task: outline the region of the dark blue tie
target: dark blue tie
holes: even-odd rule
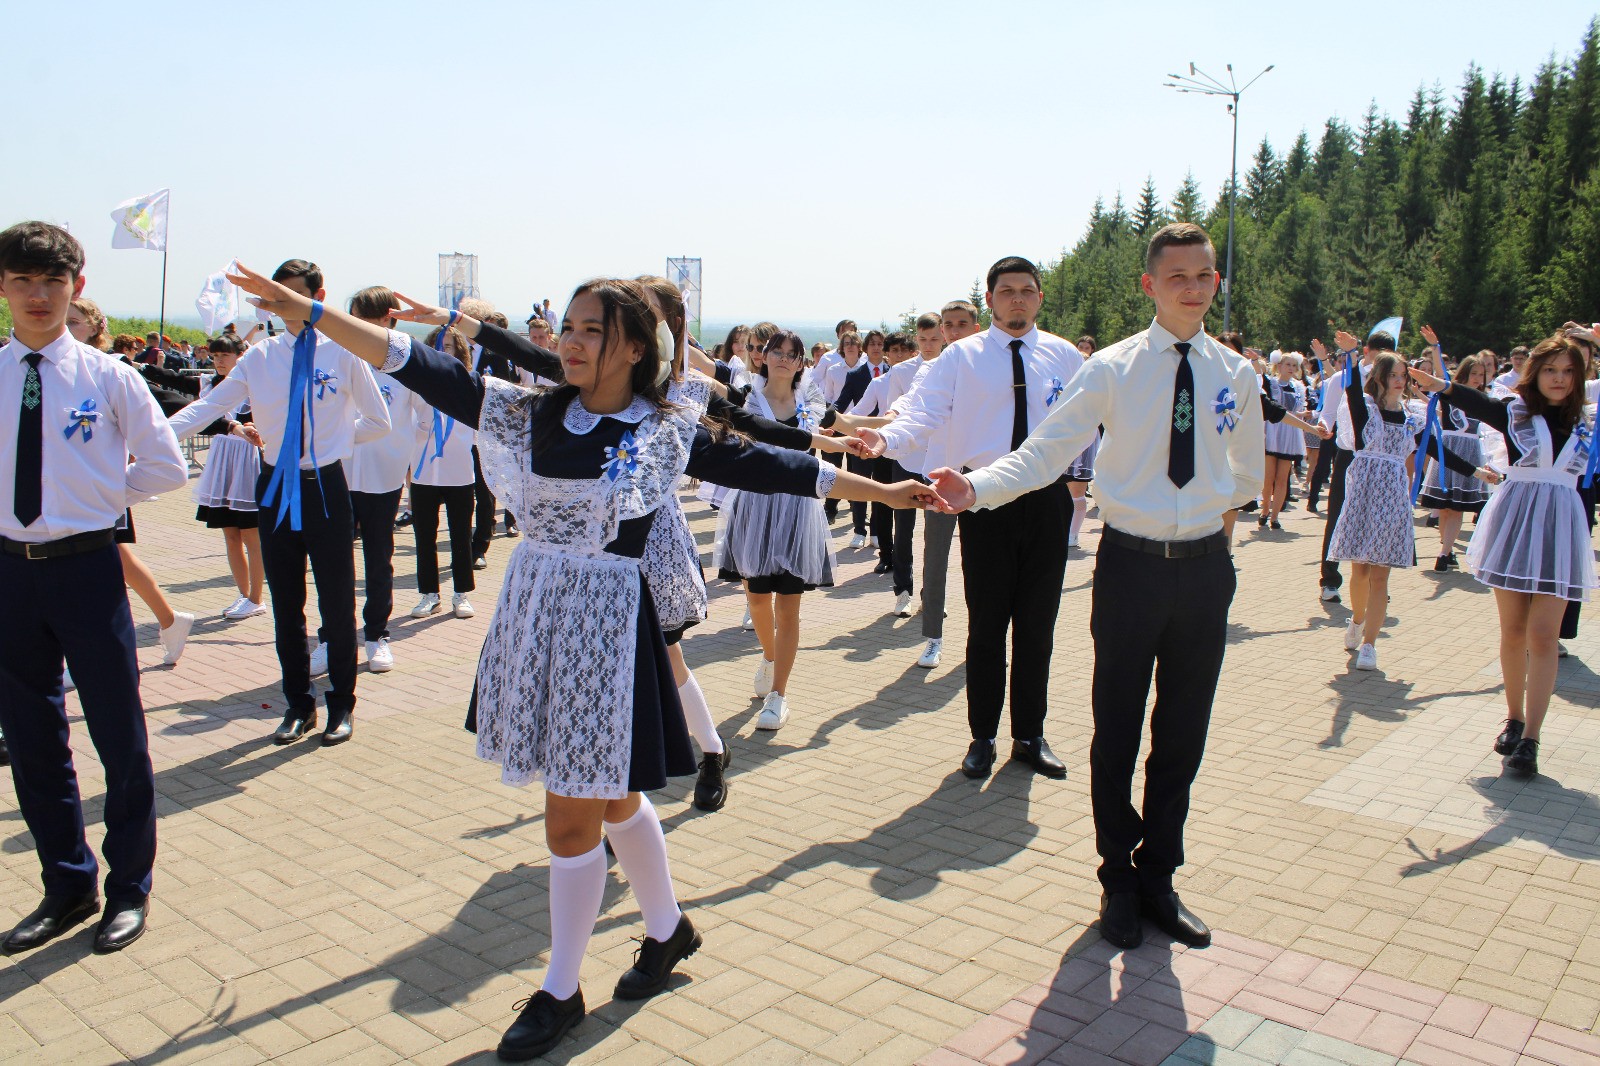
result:
[[[1028,424],[1025,364],[1022,357],[1023,341],[1019,339],[1013,339],[1009,344],[1012,357],[1014,411],[1011,441],[1012,450],[1019,448],[1026,438],[1029,430]]]
[[[25,527],[37,520],[42,512],[42,440],[43,436],[42,401],[42,382],[38,369],[42,356],[35,351],[23,357],[28,367],[22,389],[18,424],[13,511],[18,521]]]
[[[1178,342],[1173,345],[1181,356],[1175,380],[1169,455],[1169,479],[1180,489],[1194,478],[1194,375],[1188,358],[1191,346],[1188,342]]]

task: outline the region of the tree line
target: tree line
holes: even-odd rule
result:
[[[1379,319],[1400,313],[1407,320],[1403,348],[1421,346],[1415,328],[1431,322],[1452,356],[1488,347],[1500,353],[1546,336],[1568,319],[1592,322],[1600,312],[1600,39],[1600,18],[1590,23],[1574,56],[1546,61],[1528,83],[1470,66],[1449,103],[1440,87],[1418,88],[1401,123],[1371,104],[1357,128],[1330,117],[1315,147],[1304,130],[1283,155],[1263,138],[1238,189],[1231,324],[1256,347],[1307,350],[1312,336],[1331,340],[1331,322],[1360,333]],[[1146,238],[1171,220],[1205,225],[1223,258],[1228,215],[1228,182],[1208,209],[1192,172],[1166,204],[1148,179],[1131,207],[1117,194],[1109,207],[1098,199],[1080,241],[1044,270],[1041,327],[1070,338],[1089,332],[1105,343],[1145,329],[1152,313],[1138,285]],[[1220,295],[1207,322],[1212,334],[1223,329]]]

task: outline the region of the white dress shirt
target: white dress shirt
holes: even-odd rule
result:
[[[38,370],[42,395],[41,515],[24,528],[13,514],[17,438],[22,389],[28,368],[24,358],[33,351],[13,337],[0,351],[0,477],[0,535],[19,542],[38,543],[114,527],[128,507],[187,483],[187,465],[172,431],[139,370],[78,342],[66,332],[40,350]],[[65,434],[73,410],[97,412],[86,441],[80,428]]]
[[[472,452],[475,442],[475,434],[469,425],[454,421],[441,414],[441,432],[445,434],[442,454],[435,456],[435,442],[433,438],[433,422],[434,408],[423,403],[413,424],[412,483],[440,487],[459,487],[476,484]]]
[[[1014,378],[1010,341],[1021,340],[1026,380],[1028,427],[1038,427],[1050,412],[1053,393],[1056,405],[1076,388],[1075,377],[1085,362],[1079,350],[1064,339],[1035,329],[1016,339],[994,325],[988,330],[953,343],[937,358],[895,420],[879,430],[886,443],[886,455],[903,461],[926,448],[926,464],[931,468],[943,466],[959,469],[988,465],[1009,452],[1014,420]]]
[[[995,507],[1056,480],[1104,427],[1095,464],[1095,500],[1107,525],[1133,535],[1160,541],[1194,540],[1220,530],[1224,512],[1253,500],[1262,487],[1265,463],[1263,421],[1253,368],[1247,360],[1199,331],[1190,340],[1189,362],[1194,376],[1194,478],[1180,490],[1168,477],[1173,393],[1180,356],[1174,346],[1178,339],[1154,321],[1149,329],[1095,354],[1066,394],[1018,450],[970,475],[979,507]],[[1231,402],[1225,413],[1216,409]]]
[[[831,404],[837,399],[837,391],[830,392],[830,381],[829,370],[834,364],[842,363],[843,357],[836,348],[826,352],[818,359],[812,370],[816,380],[822,389],[827,402]]]
[[[352,458],[354,445],[378,438],[392,427],[389,412],[369,365],[319,333],[315,349],[314,368],[331,376],[325,386],[313,386],[305,420],[309,425],[314,411],[316,464],[325,465]],[[288,420],[289,393],[295,337],[285,332],[254,345],[240,357],[232,373],[204,398],[194,401],[172,417],[171,424],[181,440],[192,436],[222,413],[247,400],[251,405],[253,421],[264,442],[264,464],[276,463]],[[313,468],[311,441],[305,441],[299,465],[305,471]]]
[[[838,360],[830,364],[823,372],[823,387],[825,396],[830,404],[836,404],[845,381],[846,375],[855,368],[846,362],[844,356],[840,354]],[[858,355],[856,365],[859,365],[864,356]]]
[[[908,385],[892,403],[888,413],[892,416],[897,417],[912,404],[916,402],[916,392],[931,370],[933,361],[924,359],[919,354],[917,368]],[[898,460],[907,471],[925,476],[937,466],[928,462],[929,447],[916,448],[904,453]],[[933,435],[934,441],[945,431],[941,429]]]
[[[389,410],[391,428],[378,437],[355,444],[351,461],[346,465],[350,491],[377,494],[395,491],[404,486],[407,471],[418,456],[417,423],[430,409],[422,399],[389,375],[375,372],[375,380]]]

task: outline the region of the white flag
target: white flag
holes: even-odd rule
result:
[[[229,273],[237,274],[239,265],[235,259],[224,269],[208,276],[195,302],[196,309],[201,318],[203,329],[208,334],[218,334],[226,325],[239,319],[244,305],[240,290],[226,278]]]
[[[170,189],[164,189],[150,195],[133,198],[117,206],[110,216],[116,224],[112,242],[112,248],[142,248],[152,250],[166,250]]]

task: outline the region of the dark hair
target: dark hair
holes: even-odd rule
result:
[[[1379,352],[1397,352],[1397,346],[1395,338],[1386,331],[1378,331],[1370,336],[1365,343],[1365,350]]]
[[[790,388],[797,389],[805,369],[806,349],[804,341],[792,331],[777,329],[765,342],[762,349],[764,357],[777,349],[788,348],[799,357],[800,365],[795,374]],[[759,372],[762,377],[770,379],[770,360],[765,360]],[[797,404],[803,404],[797,394]]]
[[[932,328],[937,328],[941,322],[941,318],[940,314],[931,312],[926,312],[918,316],[915,323],[915,329],[919,331]]]
[[[17,223],[0,233],[0,273],[53,276],[66,273],[75,281],[80,276],[85,260],[82,245],[63,228],[39,221]]]
[[[885,351],[897,348],[904,350],[915,350],[916,346],[915,338],[911,334],[904,331],[895,331],[887,336],[885,342]]]
[[[863,351],[873,338],[877,338],[880,341],[886,341],[886,335],[883,331],[876,329],[867,331],[862,340]]]
[[[129,334],[119,333],[112,340],[110,350],[112,354],[132,354],[137,348],[137,338]]]
[[[1480,354],[1465,356],[1458,361],[1452,380],[1461,384],[1465,387],[1467,379],[1474,368],[1482,368],[1485,372],[1485,384],[1493,377],[1492,371],[1495,365],[1495,361]]]
[[[502,329],[509,329],[509,321],[505,314],[498,310],[490,312],[483,320]]]
[[[236,334],[222,334],[208,341],[206,346],[208,351],[214,353],[226,353],[230,352],[236,355],[241,354],[246,349],[243,340]]]
[[[979,321],[980,314],[976,306],[969,300],[961,299],[947,302],[941,310],[941,315],[957,312],[967,313],[975,323]]]
[[[836,337],[848,329],[852,331],[856,329],[856,324],[854,320],[844,319],[838,322],[835,327]]]
[[[724,342],[723,358],[731,359],[737,356],[742,356],[743,349],[735,346],[742,334],[748,339],[749,327],[741,324],[731,328]]]
[[[597,371],[624,344],[637,344],[643,352],[632,371],[630,385],[633,393],[663,412],[677,410],[666,398],[665,383],[657,384],[660,354],[656,337],[656,311],[644,288],[636,282],[612,278],[598,278],[579,284],[568,303],[584,295],[593,295],[599,300],[602,310],[601,354]],[[548,392],[535,404],[531,428],[531,449],[536,454],[543,452],[556,438],[568,406],[578,393],[576,386],[564,384]]]
[[[859,348],[864,347],[861,335],[854,330],[850,330],[839,336],[838,340],[839,348],[841,352],[845,345],[853,343]]]
[[[348,313],[355,317],[367,320],[381,320],[390,318],[390,312],[398,306],[393,290],[385,286],[370,286],[360,290],[350,297],[347,307]]]
[[[1406,363],[1391,351],[1377,356],[1369,372],[1363,387],[1365,393],[1381,403],[1384,388],[1391,374],[1406,375]]]
[[[1530,349],[1524,345],[1517,345],[1510,350],[1509,357],[1513,360],[1519,356],[1526,357],[1530,354]]]
[[[1091,353],[1098,349],[1097,339],[1091,334],[1085,334],[1076,339],[1075,346],[1081,348],[1085,344],[1089,345]]]
[[[986,293],[993,293],[999,277],[1004,274],[1013,273],[1024,273],[1030,275],[1036,286],[1043,288],[1038,268],[1030,261],[1022,257],[1010,256],[1001,259],[991,266],[987,274]]]
[[[272,280],[279,282],[294,278],[302,278],[310,293],[314,294],[324,287],[324,279],[320,268],[315,264],[303,259],[291,259],[281,264],[273,273]]]
[[[1570,429],[1580,424],[1583,418],[1586,397],[1584,383],[1587,367],[1587,348],[1580,343],[1566,336],[1564,332],[1558,332],[1533,347],[1514,387],[1531,415],[1536,416],[1553,411],[1557,424]],[[1537,380],[1539,370],[1563,354],[1570,355],[1574,372],[1574,386],[1559,406],[1552,405],[1539,390]]]
[[[1162,251],[1169,247],[1202,245],[1211,250],[1214,258],[1214,248],[1207,232],[1197,224],[1189,222],[1176,222],[1162,227],[1152,235],[1148,244],[1145,259],[1145,273],[1154,273],[1154,261]]]
[[[470,368],[471,360],[471,346],[463,334],[454,327],[435,326],[427,335],[426,342],[431,348],[439,343],[440,334],[444,333],[444,342],[442,350],[454,357],[464,365]]]
[[[1216,338],[1219,343],[1242,355],[1245,354],[1245,345],[1243,333],[1229,330],[1218,334]]]

